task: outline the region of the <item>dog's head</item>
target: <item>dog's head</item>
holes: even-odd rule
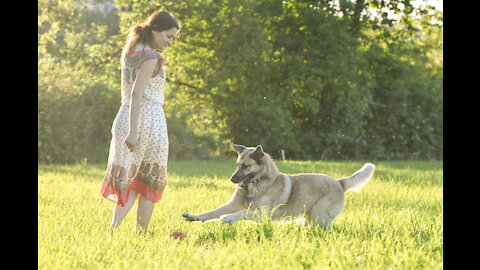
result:
[[[260,178],[264,172],[265,168],[265,154],[261,145],[259,145],[256,147],[247,147],[240,145],[236,145],[232,143],[232,146],[238,154],[237,163],[237,168],[235,172],[231,177],[231,181],[236,184],[239,184],[239,186],[243,186],[243,183],[250,180]]]

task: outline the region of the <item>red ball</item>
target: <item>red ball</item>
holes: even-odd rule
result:
[[[183,233],[178,231],[177,231],[170,233],[170,234],[167,238],[167,239],[171,238],[175,239],[179,239],[181,240],[185,238],[186,238],[186,234]]]

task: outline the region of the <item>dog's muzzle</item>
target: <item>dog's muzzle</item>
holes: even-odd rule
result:
[[[247,180],[247,178],[243,178],[243,179],[235,175],[233,176],[232,176],[230,180],[235,184],[237,184],[246,180]]]
[[[247,179],[246,175],[244,175],[240,169],[237,169],[232,176],[230,180],[235,184],[237,184],[241,182],[246,180]]]
[[[245,185],[252,179],[255,177],[255,174],[251,174],[241,177],[236,174],[234,174],[231,178],[230,180],[235,184],[237,184],[241,187]]]

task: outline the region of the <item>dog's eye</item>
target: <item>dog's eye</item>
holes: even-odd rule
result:
[[[249,165],[243,164],[243,166],[242,164],[243,168],[247,169],[247,168],[251,166]]]

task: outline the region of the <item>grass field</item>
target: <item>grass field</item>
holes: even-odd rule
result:
[[[303,227],[296,223],[277,225],[266,218],[257,223],[240,221],[232,226],[218,222],[190,223],[182,220],[181,214],[186,211],[194,215],[214,209],[228,200],[234,188],[229,179],[235,168],[235,160],[227,161],[169,162],[167,186],[161,202],[156,204],[148,232],[144,235],[138,236],[135,231],[135,205],[118,230],[113,235],[106,231],[110,224],[114,204],[100,196],[99,191],[106,164],[38,165],[38,269],[391,269],[443,269],[443,161],[381,161],[373,162],[377,167],[374,177],[359,193],[347,191],[344,210],[333,223],[331,230]],[[316,172],[328,174],[336,178],[350,175],[362,166],[363,162],[313,162],[288,161],[276,163],[282,173]],[[181,231],[187,234],[187,240],[166,240],[166,236],[173,231]]]

